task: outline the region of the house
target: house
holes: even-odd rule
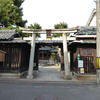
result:
[[[57,53],[58,51],[53,48],[49,47],[50,46],[47,46],[39,48],[39,60],[49,60],[50,58],[50,56],[52,52]]]
[[[20,78],[23,72],[27,71],[29,66],[30,49],[30,44],[29,44],[24,40],[21,39],[17,31],[15,30],[0,30],[0,78],[4,78],[8,77],[9,79],[9,77],[14,78]]]
[[[7,53],[1,50],[0,51],[0,62],[5,62],[5,55]]]
[[[71,71],[72,71],[77,74],[79,75],[82,74],[86,74],[84,75],[88,74],[92,74],[90,75],[96,74],[96,28],[94,27],[84,26],[86,27],[82,27],[77,31],[79,32],[75,33],[76,40],[75,40],[72,42],[70,42],[68,48],[69,46],[70,51],[70,55],[71,63],[70,62],[71,66]],[[80,62],[78,61],[81,61],[82,67],[80,64],[79,66]],[[81,69],[83,69],[83,72],[81,72]]]

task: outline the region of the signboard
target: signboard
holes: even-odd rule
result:
[[[79,60],[78,63],[78,68],[82,68],[83,66],[83,60]]]
[[[77,61],[81,60],[80,59],[80,54],[77,54]]]
[[[82,51],[82,55],[92,55],[92,50],[90,49],[83,49]]]
[[[80,73],[84,73],[84,68],[80,68]]]

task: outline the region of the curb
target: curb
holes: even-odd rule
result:
[[[78,80],[73,80],[59,81],[35,81],[32,79],[0,79],[0,82],[21,82],[25,83],[23,82],[28,83],[34,83],[32,84],[37,83],[43,84],[41,83],[52,84],[50,83],[55,84],[60,84],[73,85],[97,85],[97,82],[94,80],[87,80],[89,81],[85,80],[80,80],[82,81]]]
[[[97,84],[95,80],[88,80],[90,81],[84,80],[86,81],[82,80],[81,81],[79,80],[73,80],[59,81],[35,81],[31,79],[19,79],[20,82],[26,82],[39,83],[49,83],[47,84],[52,83],[61,84],[61,83],[66,84],[70,84],[74,85],[72,84],[83,85],[96,85]]]

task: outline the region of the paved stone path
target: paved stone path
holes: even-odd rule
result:
[[[70,76],[72,77],[72,80],[66,80],[64,79],[64,75],[61,75],[60,66],[58,65],[52,65],[48,64],[48,61],[46,60],[42,61],[39,61],[39,73],[35,75],[34,79],[26,79],[26,77],[28,75],[24,75],[26,76],[20,79],[19,80],[27,81],[38,82],[65,82],[67,84],[96,84],[96,80],[77,80],[74,76]]]
[[[50,65],[46,66],[39,66],[39,71],[38,75],[34,78],[34,81],[66,81],[63,79],[63,75],[60,74],[60,66],[56,65]]]

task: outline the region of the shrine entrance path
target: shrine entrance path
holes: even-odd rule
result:
[[[39,72],[34,79],[34,81],[66,81],[63,79],[63,75],[61,75],[60,68],[60,67],[61,66],[57,65],[48,64],[48,61],[46,60],[43,60],[39,61]]]

